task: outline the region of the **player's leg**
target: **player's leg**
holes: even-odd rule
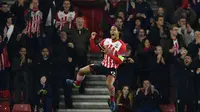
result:
[[[113,112],[115,109],[115,97],[114,99],[115,95],[115,87],[113,85],[115,81],[115,77],[112,75],[108,75],[106,81],[106,85],[108,89],[110,97],[110,108]]]
[[[86,66],[82,68],[80,68],[77,74],[76,80],[75,81],[70,79],[68,79],[66,80],[67,84],[72,85],[77,88],[79,88],[81,84],[81,83],[84,79],[86,74],[90,72],[91,72],[90,67],[90,65]]]

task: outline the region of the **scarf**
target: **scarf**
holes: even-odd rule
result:
[[[0,71],[3,70],[5,70],[5,68],[9,68],[10,67],[10,63],[8,58],[7,47],[4,47],[3,52],[0,56]]]

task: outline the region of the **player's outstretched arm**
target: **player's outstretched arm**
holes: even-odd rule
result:
[[[91,51],[95,53],[103,51],[102,50],[100,47],[101,46],[96,45],[94,39],[95,41],[95,38],[97,34],[96,32],[92,32],[91,35],[90,41],[90,45]]]

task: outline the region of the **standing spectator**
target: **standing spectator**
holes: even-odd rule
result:
[[[184,19],[183,17],[179,19],[178,24],[180,26],[178,31],[178,35],[179,33],[182,37],[184,41],[186,46],[188,46],[188,44],[190,44],[194,39],[194,31],[188,23],[187,25],[187,21],[185,17]]]
[[[66,85],[66,78],[72,78],[70,71],[70,69],[72,65],[73,50],[71,44],[73,44],[69,42],[68,36],[64,31],[60,32],[60,42],[56,45],[53,46],[53,54],[52,56],[54,60],[54,67],[53,65],[54,70],[54,74],[55,74],[53,78],[54,79],[53,84],[53,88],[52,86],[53,92],[53,108],[55,112],[57,108],[58,108],[60,96],[60,87],[62,84],[63,90],[64,88],[65,104],[66,108],[70,109],[73,108],[72,103],[71,94],[72,96],[72,87],[68,85]]]
[[[198,51],[200,47],[200,31],[196,31],[195,34],[195,40],[192,41],[188,46],[188,51],[190,55],[191,55],[193,59],[197,57],[198,57]]]
[[[147,38],[147,37],[146,33],[144,29],[140,29],[138,33],[138,34],[133,35],[135,36],[133,39],[132,43],[131,45],[130,43],[131,47],[133,47],[133,51],[136,51],[140,45],[143,40]],[[135,41],[134,39],[135,37]]]
[[[145,80],[149,79],[149,69],[150,71],[149,66],[150,62],[149,64],[151,57],[152,59],[153,51],[153,47],[151,45],[149,40],[147,39],[143,39],[143,40],[139,46],[137,50],[138,61],[139,71],[139,72],[141,83]]]
[[[13,14],[16,21],[15,23],[16,27],[17,27],[20,29],[20,33],[26,26],[26,21],[25,23],[24,13],[28,8],[28,2],[25,0],[18,0],[11,6],[10,10],[12,14]]]
[[[144,80],[143,84],[143,88],[139,88],[136,93],[135,102],[136,105],[137,103],[136,108],[136,112],[160,112],[159,109],[159,103],[158,105],[159,98],[159,94],[158,92],[154,87],[149,81],[150,80]]]
[[[26,29],[28,36],[28,37],[32,38],[34,37],[38,37],[42,36],[42,25],[41,27],[42,23],[43,15],[41,11],[39,9],[39,1],[37,0],[32,0],[28,10],[25,11],[25,21],[27,22]]]
[[[7,18],[10,14],[9,10],[8,5],[6,2],[2,2],[0,8],[1,6],[0,14],[0,18],[1,16],[0,21],[0,32],[4,32],[3,31],[5,24],[6,26]]]
[[[90,34],[88,30],[84,28],[84,21],[82,17],[78,17],[77,19],[76,17],[76,28],[72,30],[71,34],[73,43],[74,43],[75,49],[74,47],[75,51],[75,55],[76,53],[75,60],[76,66],[77,68],[75,69],[79,70],[78,69],[87,65],[87,58],[88,48],[89,44]],[[82,83],[81,88],[80,87],[79,92],[83,94],[84,92],[84,83]],[[73,74],[72,72],[71,74]]]
[[[141,14],[144,18],[144,16],[147,18],[151,17],[153,14],[152,9],[151,11],[150,5],[146,2],[144,1],[146,0],[136,0],[135,6],[136,12]]]
[[[163,16],[159,16],[155,18],[157,19],[155,20],[156,22],[155,26],[151,27],[149,36],[148,37],[148,38],[153,46],[157,46],[161,44],[164,39],[165,41],[168,37],[168,30],[166,26],[164,24],[164,18]]]
[[[11,65],[12,67],[11,69],[14,74],[14,83],[15,97],[14,102],[17,104],[21,103],[20,102],[21,92],[23,87],[24,102],[25,104],[29,104],[29,94],[30,76],[31,75],[30,72],[30,68],[29,68],[32,62],[33,61],[29,59],[26,55],[27,52],[25,47],[21,47],[19,52],[19,56],[15,57],[13,60]]]
[[[62,6],[63,8],[59,11],[57,12],[56,17],[56,26],[54,27],[58,28],[58,31],[62,31],[64,27],[67,29],[72,29],[74,26],[74,21],[77,15],[76,14],[74,10],[73,12],[72,5],[72,4],[70,0],[64,0],[63,2],[63,6]]]
[[[0,60],[0,78],[1,76],[0,80],[1,84],[0,82],[0,90],[9,90],[10,78],[9,67],[10,69],[10,62],[8,58],[7,49],[7,38],[4,38],[4,41],[1,35],[0,36],[0,57],[1,55]]]
[[[39,2],[40,6],[39,6],[41,11],[43,15],[43,19],[42,17],[43,20],[42,20],[44,24],[44,33],[45,31],[46,36],[48,39],[49,44],[53,43],[52,42],[52,40],[54,32],[55,19],[56,15],[56,4],[59,3],[59,0],[40,0]]]
[[[52,96],[52,91],[51,87],[48,83],[47,78],[44,76],[43,75],[40,79],[40,82],[37,86],[36,92],[37,92],[36,97],[35,101],[36,99],[35,110],[37,112],[42,110],[40,110],[42,107],[43,112],[51,112]]]
[[[159,103],[164,104],[168,104],[169,102],[169,82],[168,61],[165,55],[164,54],[164,53],[161,46],[156,46],[153,57],[151,58],[150,67],[151,68],[150,73],[150,80],[155,87],[156,88],[158,89],[160,97],[161,98]]]
[[[18,54],[19,44],[17,41],[17,37],[19,36],[18,33],[18,28],[14,25],[13,21],[13,17],[14,16],[10,15],[7,17],[7,21],[5,27],[4,25],[3,38],[6,38],[7,36],[8,42],[7,47],[9,59],[11,62],[13,58]]]
[[[117,101],[116,102],[118,107],[118,111],[116,112],[132,112],[133,98],[133,94],[131,94],[130,88],[128,86],[124,86],[123,85],[122,90],[119,91],[117,97]]]
[[[177,98],[176,101],[177,105],[176,105],[179,112],[184,112],[185,105],[187,105],[187,111],[190,112],[195,112],[195,101],[196,97],[195,90],[195,72],[195,68],[192,63],[192,59],[191,56],[187,55],[187,50],[183,49],[182,49],[181,53],[181,57],[173,57],[174,59],[173,61],[175,65],[176,71],[175,75],[177,80],[176,94]]]

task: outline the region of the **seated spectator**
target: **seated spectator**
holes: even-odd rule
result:
[[[188,25],[187,22],[186,18],[183,17],[179,19],[178,24],[179,28],[178,33],[179,34],[181,35],[184,41],[186,46],[188,46],[188,44],[190,44],[194,39],[194,31],[191,27],[189,23]]]
[[[150,80],[144,80],[143,85],[143,87],[138,89],[136,93],[135,100],[136,108],[136,112],[160,112],[159,107],[159,94],[158,92],[154,87],[149,81]]]
[[[124,86],[123,85],[122,90],[119,91],[117,95],[116,103],[118,107],[118,111],[116,112],[132,112],[133,98],[133,94],[131,92],[129,87],[128,86]]]
[[[169,70],[168,64],[168,60],[166,56],[166,54],[165,56],[163,50],[161,46],[156,46],[153,56],[150,61],[150,67],[148,68],[152,69],[150,71],[150,80],[153,85],[155,85],[155,88],[157,88],[159,92],[160,98],[161,98],[159,103],[162,104],[169,104],[169,74],[168,70]]]
[[[21,96],[21,92],[23,91],[24,101],[25,104],[29,104],[29,95],[30,87],[29,89],[30,83],[30,68],[29,68],[32,62],[32,60],[27,57],[26,54],[27,52],[25,47],[21,47],[19,52],[19,56],[15,57],[12,62],[11,65],[11,69],[14,74],[14,86],[15,96],[14,103],[18,104],[21,103],[20,100]]]
[[[44,76],[43,75],[40,79],[40,83],[37,85],[37,89],[35,90],[37,90],[36,97],[35,102],[36,100],[35,107],[35,111],[37,112],[42,110],[42,112],[51,112],[52,98],[52,90],[50,86],[47,81],[47,78]]]
[[[0,34],[0,57],[1,55],[0,60],[0,90],[9,90],[10,88],[9,89],[10,81],[10,74],[9,70],[10,66],[10,62],[8,58],[7,49],[7,38],[4,38],[4,40]]]

